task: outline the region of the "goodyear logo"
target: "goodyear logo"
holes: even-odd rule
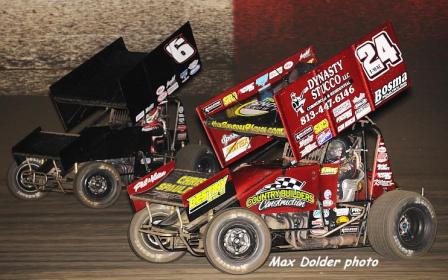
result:
[[[177,183],[172,183],[164,182],[156,187],[156,190],[174,193],[181,194],[182,194],[196,186],[207,180],[208,179],[197,177],[189,176],[185,175],[180,178],[175,182]]]
[[[224,194],[225,194],[227,179],[228,181],[228,175],[221,179],[199,192],[189,198],[188,197],[189,207],[189,212],[191,213],[197,210],[203,206],[211,202]]]

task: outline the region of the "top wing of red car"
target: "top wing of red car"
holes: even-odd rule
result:
[[[354,123],[376,109],[407,88],[410,84],[401,53],[391,24],[387,23],[376,29],[348,48],[306,74],[274,96],[285,132],[296,160],[299,160],[340,133]]]
[[[257,75],[224,92],[201,105],[196,109],[219,161],[223,168],[272,140],[272,136],[287,137],[278,113],[277,106],[274,100],[274,95],[279,92],[286,86],[311,69],[317,60],[312,47],[310,46],[287,58]]]

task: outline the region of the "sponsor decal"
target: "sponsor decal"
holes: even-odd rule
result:
[[[235,133],[230,133],[232,134],[226,134],[222,135],[221,142],[224,146],[226,146],[231,142],[236,139],[240,137],[240,135]]]
[[[375,105],[378,105],[399,91],[407,86],[407,72],[404,72],[404,73],[397,77],[385,85],[380,89],[376,90],[374,94],[375,98]]]
[[[318,219],[312,220],[311,223],[313,226],[316,226],[312,228],[315,228],[322,227],[324,224],[322,219],[320,218]]]
[[[228,175],[227,175],[199,192],[193,195],[187,199],[189,204],[189,213],[191,214],[219,197],[225,194],[226,188],[226,184],[228,179]]]
[[[259,90],[261,90],[266,87],[269,79],[269,74],[267,73],[263,75],[256,79],[255,84],[256,82],[256,84],[259,88]]]
[[[353,101],[355,109],[357,109],[364,104],[367,103],[367,99],[365,97],[365,93],[363,92],[361,92],[359,96],[355,96],[352,101]]]
[[[313,213],[313,217],[316,218],[320,218],[322,214],[321,215],[321,210],[314,210]],[[323,209],[323,214],[324,218],[325,218],[329,217],[330,211],[327,209]]]
[[[393,181],[389,180],[385,180],[375,179],[374,181],[374,185],[377,186],[385,187],[389,187],[394,185]]]
[[[251,148],[250,142],[250,138],[248,137],[243,137],[241,138],[240,138],[236,141],[226,146],[222,149],[225,160],[228,161],[232,159],[246,151]]]
[[[293,61],[286,61],[283,65],[267,73],[265,73],[256,78],[255,81],[251,82],[248,84],[242,87],[238,90],[238,93],[243,94],[249,93],[255,90],[259,91],[266,87],[270,82],[273,79],[283,74],[284,71],[287,70],[291,69],[293,67],[294,63]]]
[[[390,166],[386,163],[382,164],[377,164],[377,171],[390,171]]]
[[[315,202],[314,195],[301,189],[307,183],[294,178],[288,177],[277,177],[274,183],[266,185],[260,189],[257,193],[250,197],[246,201],[246,206],[249,208],[257,206],[260,211],[272,208],[283,207],[305,208],[309,204],[314,204]]]
[[[345,223],[346,223],[350,220],[349,219],[348,217],[344,215],[345,216],[339,216],[336,220],[336,224],[339,225]]]
[[[307,127],[301,131],[295,134],[295,139],[297,142],[301,139],[305,137],[306,135],[310,134],[313,130],[311,126],[309,126]]]
[[[306,137],[299,141],[299,148],[301,148],[309,144],[314,141],[314,135],[312,134],[307,135]]]
[[[181,177],[174,183],[164,182],[159,185],[155,187],[156,190],[161,191],[173,193],[182,194],[207,180],[206,178],[194,177],[185,175]]]
[[[144,118],[145,114],[149,113],[154,107],[156,105],[153,103],[151,104],[150,104],[147,108],[143,110],[138,114],[137,115],[135,119],[136,122],[138,122]]]
[[[378,149],[377,160],[380,163],[384,163],[388,161],[388,156],[387,152],[380,152]]]
[[[366,104],[361,105],[361,107],[355,110],[355,114],[357,119],[360,119],[366,115],[371,112],[371,108],[369,103],[364,103]]]
[[[304,111],[303,105],[304,106],[306,100],[304,97],[305,93],[309,92],[308,91],[308,87],[305,87],[302,91],[298,97],[295,92],[291,92],[290,96],[291,98],[291,105],[293,109],[296,113],[300,113],[302,114],[306,113]]]
[[[314,142],[306,146],[305,147],[301,152],[300,150],[301,154],[301,158],[302,157],[306,155],[318,147],[316,142]]]
[[[176,75],[173,75],[171,79],[169,79],[166,83],[166,87],[165,85],[161,85],[157,88],[156,93],[157,97],[157,101],[160,103],[164,101],[167,97],[167,96],[172,94],[173,92],[179,88],[179,85],[177,81],[176,80]]]
[[[378,172],[377,174],[378,178],[386,180],[391,180],[392,178],[392,172]]]
[[[328,189],[325,190],[323,196],[324,194],[323,206],[325,207],[329,207],[333,205],[334,203],[332,199],[331,200],[332,195],[332,191]]]
[[[314,133],[317,135],[322,131],[327,128],[329,128],[329,123],[327,119],[325,118],[315,125],[314,126]]]
[[[338,72],[343,71],[342,60],[338,60],[324,69],[318,72],[313,76],[307,80],[307,85],[309,88],[313,99],[319,98],[327,93],[340,84],[342,80]]]
[[[334,208],[333,210],[338,217],[341,216],[348,216],[349,214],[349,210],[351,209],[347,208]]]
[[[199,71],[201,66],[200,65],[199,60],[195,59],[197,60],[193,60],[189,65],[188,68],[190,71],[190,75],[194,75],[195,74]]]
[[[248,117],[250,117],[262,115],[269,113],[271,111],[276,109],[275,101],[271,98],[267,98],[267,99],[261,101],[257,100],[253,100],[244,104],[240,106],[235,110],[235,114],[239,116]]]
[[[284,128],[282,127],[270,127],[258,126],[254,124],[236,124],[228,123],[227,121],[221,122],[216,121],[214,120],[209,124],[211,127],[231,130],[233,131],[244,132],[248,132],[256,134],[273,135],[277,136],[284,137]]]
[[[344,101],[344,102],[337,106],[333,109],[333,113],[334,117],[338,117],[341,114],[347,110],[351,108],[351,104],[349,100]]]
[[[134,191],[137,192],[138,190],[143,188],[147,186],[148,184],[153,183],[161,178],[166,175],[166,171],[161,171],[163,172],[157,172],[148,177],[134,185]]]
[[[341,230],[342,233],[358,233],[358,229],[359,230],[357,226],[345,226],[347,227],[343,227]]]
[[[350,215],[353,216],[358,216],[362,213],[362,209],[358,208],[350,208]]]
[[[350,118],[351,116],[352,118],[352,112],[351,110],[347,110],[346,112],[336,118],[336,123],[339,123],[345,120]],[[369,108],[370,110],[370,107]]]
[[[304,60],[310,57],[311,55],[311,47],[308,47],[308,48],[301,53],[300,52],[299,59],[300,61]]]
[[[370,105],[367,100],[363,91],[359,96],[355,96],[353,99],[354,106],[355,110],[355,114],[357,119],[360,119],[372,111]]]
[[[184,83],[188,80],[190,76],[189,75],[189,69],[186,69],[184,70],[180,73],[179,78],[180,78],[182,83]]]
[[[227,106],[232,103],[236,101],[237,101],[238,97],[236,92],[233,92],[227,95],[223,98],[223,102],[224,106]]]
[[[344,122],[343,124],[337,127],[337,131],[339,132],[346,128],[347,127],[348,127],[354,123],[356,119],[354,115],[353,117]]]
[[[337,174],[338,170],[338,168],[336,167],[322,167],[321,170],[321,175],[333,175]]]
[[[324,68],[326,69],[317,70],[314,75],[307,80],[306,88],[310,93],[313,103],[305,108],[302,108],[300,119],[300,124],[304,125],[324,114],[329,110],[335,109],[333,113],[342,114],[347,106],[352,106],[348,103],[344,104],[337,108],[334,106],[339,106],[338,104],[350,96],[355,92],[350,75],[350,73],[344,73],[343,64],[343,60],[338,60]]]
[[[322,145],[328,141],[332,138],[332,134],[330,129],[328,128],[325,129],[325,130],[319,133],[319,135],[317,135],[317,142],[319,146]]]
[[[373,81],[388,71],[390,66],[395,66],[402,62],[402,57],[397,45],[393,43],[387,32],[381,30],[381,32],[372,37],[372,39],[365,42],[356,48],[355,54],[369,80]]]
[[[194,60],[189,64],[188,68],[181,72],[179,76],[179,79],[180,77],[182,83],[185,83],[190,77],[191,76],[195,75],[200,69],[201,67],[198,59]]]
[[[203,109],[204,113],[208,114],[214,111],[222,106],[222,102],[221,100],[217,100],[208,105]]]

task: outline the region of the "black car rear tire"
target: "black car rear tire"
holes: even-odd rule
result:
[[[29,170],[30,166],[32,170],[38,169],[41,165],[39,161],[35,159],[29,159],[29,161],[24,161],[19,165],[14,161],[10,166],[8,172],[8,188],[12,195],[13,195],[17,198],[25,200],[37,200],[43,198],[47,193],[38,190],[35,186],[28,184],[23,184],[23,172]]]
[[[208,261],[216,268],[221,271],[232,274],[246,274],[254,271],[263,265],[269,256],[271,248],[271,234],[264,220],[258,215],[244,208],[231,208],[221,213],[212,220],[207,229],[205,239],[205,251]]]
[[[120,175],[116,169],[112,165],[102,162],[89,162],[84,165],[81,168],[75,176],[73,189],[76,196],[83,205],[92,208],[106,208],[117,202],[121,192],[121,185]]]
[[[214,156],[212,152],[207,146],[196,144],[188,144],[177,152],[175,159],[176,164],[176,168],[181,169],[200,172],[209,173],[216,173],[219,169],[219,164]]]
[[[435,239],[437,227],[437,220],[435,212],[430,202],[424,197],[414,192],[399,190],[395,190],[381,195],[373,204],[368,216],[367,229],[370,244],[376,252],[383,256],[391,258],[400,258],[405,259],[421,255],[429,251],[433,244]]]
[[[128,233],[129,242],[130,246],[137,256],[147,261],[155,263],[166,263],[175,261],[185,255],[186,251],[180,251],[168,252],[160,248],[154,236],[140,231],[143,225],[148,225],[150,221],[148,210],[145,208],[134,214],[133,218],[132,218]],[[151,204],[150,206],[153,222],[155,224],[172,214],[174,211],[173,207],[157,204]],[[164,245],[174,241],[169,238],[160,238],[161,243]]]

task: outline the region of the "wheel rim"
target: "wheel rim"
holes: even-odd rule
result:
[[[154,250],[160,251],[164,250],[161,248],[156,240],[155,236],[144,232],[140,231],[140,235],[145,245],[145,246],[149,247]],[[160,222],[168,216],[164,213],[160,213],[158,214],[154,214],[153,216],[153,220],[152,224],[155,225],[159,224]],[[165,247],[170,244],[170,238],[167,238],[159,237],[159,239],[163,246]],[[148,216],[143,222],[142,225],[150,225],[149,218]]]
[[[112,189],[112,181],[109,176],[108,177],[106,173],[99,172],[86,177],[83,183],[83,187],[84,191],[87,195],[90,198],[94,200],[99,200],[104,198],[108,196]]]
[[[249,224],[235,223],[225,226],[220,232],[218,237],[219,243],[219,248],[225,255],[231,259],[236,260],[240,260],[250,258],[255,252],[258,245],[258,241],[255,229]]]
[[[398,237],[401,243],[405,248],[410,249],[416,249],[422,245],[424,240],[425,230],[427,226],[427,223],[425,223],[426,212],[422,209],[418,207],[411,207],[403,211],[403,212],[399,218],[397,227]]]
[[[34,163],[33,163],[28,164],[30,165],[26,164],[21,165],[16,173],[16,178],[15,178],[17,185],[20,190],[21,191],[28,194],[34,194],[40,191],[33,185],[31,184],[27,184],[26,181],[27,174],[26,174],[39,168],[39,165]],[[31,165],[31,171],[30,169],[29,165],[30,167]]]

